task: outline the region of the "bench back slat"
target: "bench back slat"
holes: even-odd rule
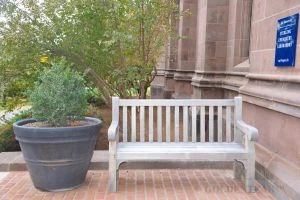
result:
[[[171,141],[170,132],[171,132],[170,127],[171,129],[170,123],[171,117],[170,110],[170,106],[166,106],[166,142],[170,142]]]
[[[218,142],[222,142],[223,131],[222,129],[223,119],[222,115],[223,117],[222,110],[222,106],[218,106]]]
[[[209,106],[209,142],[213,142],[214,138],[214,111],[213,107],[214,108],[213,106]]]
[[[179,106],[175,106],[175,114],[174,119],[175,117],[174,122],[175,138],[175,142],[179,142],[179,124],[180,126],[179,121]]]
[[[183,141],[186,142],[188,141],[188,106],[184,106],[183,109]]]
[[[201,114],[200,118],[201,122],[200,126],[201,128],[200,134],[201,140],[199,141],[204,142],[205,142],[205,107],[203,106],[201,106]]]
[[[230,142],[231,138],[231,107],[227,106],[226,109],[226,142]]]
[[[194,106],[192,108],[192,125],[191,127],[192,131],[191,129],[192,133],[192,142],[196,142],[197,140],[197,134],[196,136],[197,132],[197,108],[198,107]]]
[[[153,106],[149,106],[149,142],[153,142]]]
[[[145,118],[145,108],[146,107],[142,106],[140,108],[140,141],[143,142],[145,141],[145,124],[144,122],[145,120],[144,116]]]
[[[131,142],[136,142],[136,106],[132,106],[131,109],[131,126],[132,124],[131,129]]]
[[[127,110],[127,106],[123,106],[123,114],[122,112],[123,116],[123,142],[127,142],[127,136],[128,138],[127,133],[127,114],[128,116]]]
[[[162,142],[162,108],[163,107],[159,106],[157,108],[157,140],[158,142]]]
[[[235,142],[236,142],[242,143],[242,139],[241,137],[237,137],[240,135],[238,133],[237,135],[237,131],[236,124],[237,120],[242,120],[242,98],[240,97],[235,97],[234,102],[235,100],[235,104],[234,121],[234,138]]]
[[[119,121],[122,138],[122,142],[211,142],[228,142],[226,143],[237,141],[235,137],[236,131],[234,127],[234,123],[236,119],[241,119],[241,99],[235,98],[236,99],[214,100],[203,99],[181,100],[149,100],[127,99],[118,99],[118,109],[115,110],[115,114],[120,108],[121,113],[119,113],[121,121]],[[113,120],[118,117],[113,116]]]

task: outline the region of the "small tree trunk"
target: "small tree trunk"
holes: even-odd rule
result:
[[[94,80],[95,85],[99,88],[103,95],[105,103],[109,106],[111,106],[111,98],[109,90],[105,87],[104,79],[103,81],[94,71],[90,70],[87,74],[88,75]]]
[[[141,81],[140,86],[139,95],[139,99],[146,99],[147,97],[147,90],[150,85],[150,83],[145,81]]]

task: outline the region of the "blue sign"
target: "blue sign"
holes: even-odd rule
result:
[[[297,36],[298,28],[299,14],[294,14],[296,15],[289,16],[278,20],[277,27],[276,47],[275,58],[275,66],[282,67],[288,67],[295,66],[296,49],[297,43]]]

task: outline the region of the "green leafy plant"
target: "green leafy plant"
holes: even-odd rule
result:
[[[13,123],[20,120],[24,119],[29,118],[32,116],[30,108],[29,110],[26,110],[22,111],[9,120],[5,121],[5,123],[0,125],[0,152],[6,151],[8,146],[16,141],[13,133]]]
[[[51,63],[52,67],[42,72],[39,78],[39,82],[36,82],[34,90],[28,93],[31,95],[29,97],[32,103],[32,116],[38,121],[44,121],[54,126],[66,126],[71,121],[81,119],[86,112],[87,107],[87,103],[85,86],[85,82],[83,77],[77,72],[71,69],[71,68],[64,59],[60,61],[55,61]]]
[[[86,97],[89,104],[100,105],[106,104],[105,103],[105,101],[102,94],[98,88],[94,87],[86,87]]]
[[[0,99],[6,107],[16,104],[23,95],[23,91],[31,87],[36,80],[37,74],[43,68],[47,68],[50,60],[62,56],[74,64],[78,71],[84,72],[100,91],[106,103],[110,104],[111,96],[117,95],[123,98],[129,98],[137,95],[141,98],[146,98],[146,92],[155,76],[157,63],[163,52],[170,37],[172,26],[171,19],[177,19],[181,14],[176,0],[103,0],[99,1],[91,0],[80,0],[60,1],[46,0],[40,1],[24,0],[20,1],[0,0],[0,53]],[[128,76],[127,72],[131,70],[135,73]],[[14,91],[16,83],[20,88]],[[1,17],[6,20],[1,21]]]

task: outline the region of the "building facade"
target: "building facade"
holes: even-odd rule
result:
[[[278,198],[283,199],[287,198],[300,199],[300,30],[298,36],[295,67],[274,67],[275,57],[277,24],[277,20],[300,12],[300,0],[178,0],[181,11],[189,10],[189,14],[173,20],[174,32],[171,36],[163,58],[158,67],[157,75],[151,86],[151,92],[152,98],[199,98],[203,99],[230,98],[239,95],[243,97],[243,119],[258,129],[260,134],[256,147],[256,177],[262,184],[270,189]]]

